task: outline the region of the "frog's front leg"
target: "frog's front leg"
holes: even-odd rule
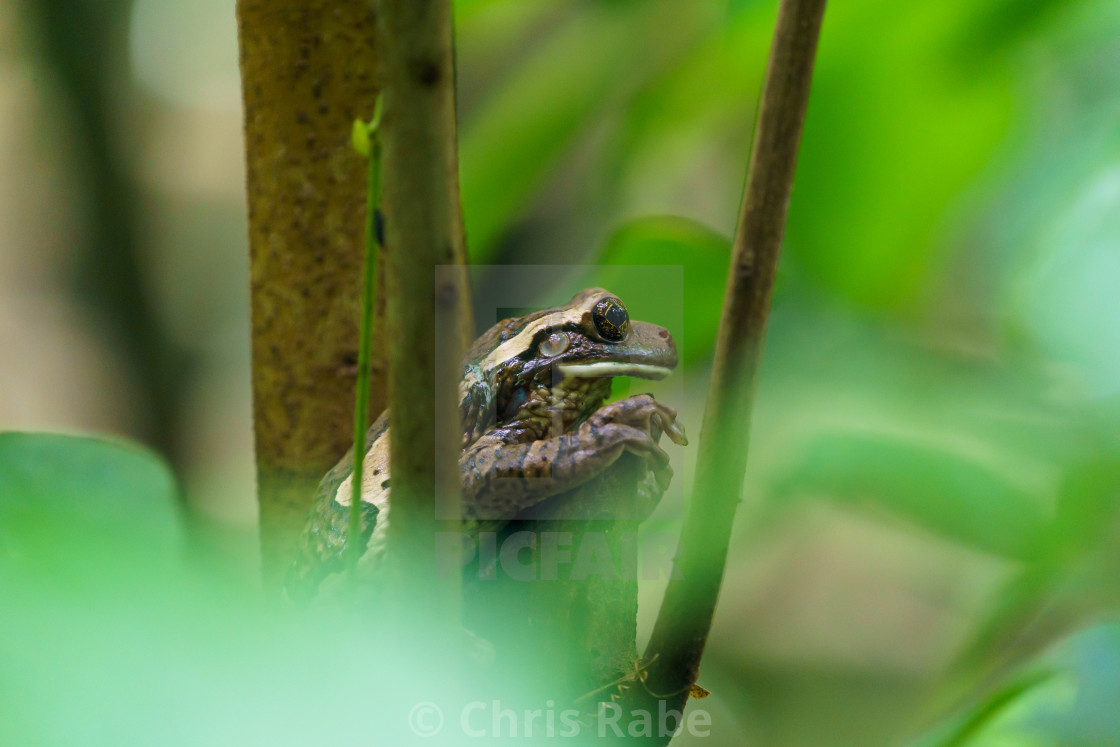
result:
[[[644,394],[603,407],[574,431],[550,438],[523,442],[511,442],[506,434],[496,433],[485,436],[465,451],[460,460],[465,516],[469,518],[506,520],[547,498],[575,487],[599,475],[628,451],[646,459],[661,482],[667,483],[671,473],[667,455],[656,443],[662,429],[676,442],[683,442],[685,436],[675,422],[675,412]]]
[[[639,394],[600,407],[589,419],[593,427],[607,423],[616,423],[632,426],[654,435],[662,431],[666,433],[674,443],[687,446],[687,439],[683,429],[676,421],[676,410],[655,400],[651,394]]]

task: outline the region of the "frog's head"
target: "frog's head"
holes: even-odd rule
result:
[[[467,433],[511,418],[536,396],[539,401],[546,393],[551,408],[563,408],[584,417],[598,407],[609,393],[611,379],[619,375],[658,380],[669,375],[678,362],[675,344],[668,330],[653,324],[631,320],[621,300],[607,290],[592,287],[575,295],[568,304],[500,322],[481,336],[468,351],[465,374],[460,391]]]

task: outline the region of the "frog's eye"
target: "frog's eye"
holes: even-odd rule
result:
[[[568,349],[570,342],[568,334],[564,332],[553,332],[549,337],[542,342],[539,349],[541,354],[548,357],[553,357],[561,354]]]
[[[593,309],[593,319],[599,333],[604,339],[615,342],[623,340],[630,331],[630,322],[627,311],[618,299],[608,297],[599,301]]]

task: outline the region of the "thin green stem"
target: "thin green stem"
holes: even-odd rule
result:
[[[356,400],[354,414],[354,430],[352,487],[348,517],[347,570],[349,580],[353,583],[358,562],[362,554],[361,539],[361,498],[363,463],[366,450],[365,435],[369,426],[370,370],[377,251],[381,248],[377,228],[381,181],[381,146],[377,131],[380,115],[380,99],[373,121],[368,127],[368,174],[367,207],[359,345]]]

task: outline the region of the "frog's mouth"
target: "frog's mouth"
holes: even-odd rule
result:
[[[562,364],[558,367],[564,378],[611,378],[619,376],[628,376],[653,380],[663,379],[671,374],[672,369],[662,366],[624,361],[601,361],[589,363]]]
[[[668,331],[656,325],[642,322],[633,322],[631,332],[625,341],[600,348],[595,360],[560,363],[557,368],[564,379],[592,379],[625,376],[654,380],[662,379],[670,375],[678,362],[675,345]]]

